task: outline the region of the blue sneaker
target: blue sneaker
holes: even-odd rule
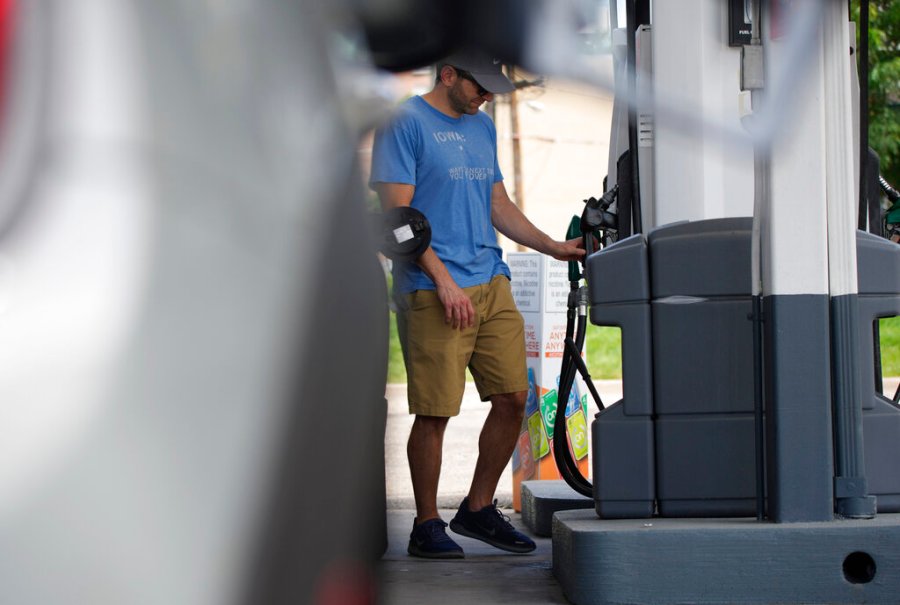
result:
[[[505,516],[496,508],[497,500],[478,511],[469,511],[467,498],[462,502],[456,515],[449,525],[450,529],[458,534],[483,541],[500,549],[515,553],[528,553],[535,550],[536,544],[528,537],[515,529],[509,521],[509,517]]]
[[[444,532],[448,524],[440,519],[430,519],[418,525],[414,522],[413,529],[411,533],[408,548],[408,553],[413,556],[439,559],[464,558],[463,549]]]

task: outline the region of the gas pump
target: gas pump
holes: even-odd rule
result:
[[[553,521],[555,572],[574,603],[751,602],[896,602],[900,576],[886,569],[900,535],[900,474],[886,463],[900,456],[900,406],[874,388],[874,322],[900,313],[900,248],[877,236],[856,230],[848,24],[838,2],[800,8],[779,2],[741,2],[741,16],[756,17],[748,45],[729,50],[724,37],[718,55],[690,36],[708,42],[707,28],[726,7],[699,2],[674,7],[656,2],[650,27],[638,28],[634,3],[629,3],[628,42],[652,32],[653,83],[671,81],[671,71],[657,73],[686,54],[706,64],[731,62],[743,72],[740,82],[718,82],[744,104],[743,122],[750,131],[750,142],[732,147],[750,190],[734,205],[713,199],[733,190],[713,187],[714,173],[731,170],[714,156],[723,150],[705,128],[681,159],[672,152],[677,111],[654,104],[653,209],[657,220],[648,231],[620,229],[618,240],[587,256],[584,271],[590,322],[622,329],[623,399],[600,408],[592,427],[593,483],[570,475],[571,465],[562,459],[559,469],[574,490],[593,498],[595,511],[557,511]],[[617,173],[620,200],[626,183],[640,194],[645,165],[628,161],[640,149],[633,139],[616,164],[632,168],[629,176]],[[578,338],[567,338],[564,376],[575,374]],[[797,67],[798,48],[815,58]],[[799,224],[811,235],[800,238],[787,226]],[[642,100],[625,94],[632,112]],[[697,190],[684,205],[689,183]],[[823,149],[812,159],[803,149]],[[634,58],[625,70],[634,76]]]

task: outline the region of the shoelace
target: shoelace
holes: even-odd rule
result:
[[[440,542],[449,540],[449,537],[444,530],[448,525],[446,522],[440,521],[441,522],[429,524],[427,530],[431,539],[436,542]]]
[[[498,501],[496,498],[493,502],[493,512],[495,512],[498,517],[491,516],[490,518],[494,519],[499,526],[505,530],[510,531],[514,529],[510,521],[510,517],[507,516],[501,512],[497,506]]]

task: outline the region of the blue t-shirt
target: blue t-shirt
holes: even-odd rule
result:
[[[491,220],[491,193],[494,183],[503,180],[497,160],[496,130],[490,117],[485,112],[453,118],[432,107],[422,97],[416,96],[403,103],[389,123],[375,134],[370,185],[381,182],[415,185],[415,190],[411,205],[425,215],[432,227],[431,246],[460,288],[487,283],[497,274],[511,275],[502,255]],[[421,289],[435,289],[435,285],[416,263],[394,262],[394,291],[406,293]]]

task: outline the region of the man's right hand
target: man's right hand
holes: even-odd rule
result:
[[[475,322],[475,312],[474,307],[470,299],[460,287],[452,280],[448,283],[437,285],[436,290],[437,295],[443,306],[445,311],[445,323],[449,324],[453,329],[458,329],[462,330],[472,327]]]
[[[435,283],[437,295],[445,310],[445,322],[453,328],[462,330],[474,326],[475,320],[475,310],[471,301],[453,279],[444,264],[430,246],[416,261],[429,278]],[[413,185],[398,183],[380,183],[375,183],[374,188],[378,194],[384,211],[401,206],[410,206],[416,189]]]

